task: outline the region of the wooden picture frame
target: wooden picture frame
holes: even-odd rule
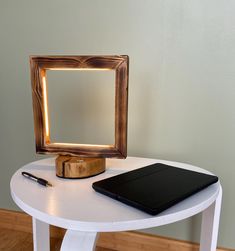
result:
[[[31,56],[30,59],[31,74],[32,96],[33,101],[34,123],[36,147],[36,153],[47,154],[72,155],[83,157],[93,157],[104,158],[108,157],[125,158],[127,155],[127,125],[128,91],[128,79],[129,57],[125,55],[121,56]],[[63,143],[51,142],[50,135],[50,131],[47,94],[47,83],[46,74],[47,70],[115,70],[115,134],[114,145],[77,144],[69,143]]]

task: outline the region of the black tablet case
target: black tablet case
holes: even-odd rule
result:
[[[141,210],[152,215],[155,215],[170,207],[197,192],[218,181],[218,177],[197,172],[183,169],[167,165],[161,163],[157,163],[145,167],[128,172],[109,178],[99,181],[93,183],[92,186],[96,191]]]

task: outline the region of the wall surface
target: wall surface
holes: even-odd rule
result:
[[[166,159],[190,163],[209,170],[220,176],[224,193],[219,239],[219,246],[235,248],[234,234],[235,230],[235,218],[233,217],[235,209],[234,195],[235,159],[235,83],[235,0],[147,0],[143,1],[129,0],[112,1],[108,0],[90,1],[73,0],[63,1],[26,1],[0,0],[0,7],[0,161],[0,208],[16,209],[10,197],[9,186],[10,177],[20,166],[37,158],[35,153],[29,67],[29,55],[78,54],[126,54],[130,56],[129,122],[128,150],[130,155]],[[200,227],[200,217],[195,217],[189,220],[156,229],[144,230],[159,234],[189,240],[197,241]]]

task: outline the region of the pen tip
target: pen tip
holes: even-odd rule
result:
[[[48,186],[52,187],[52,184],[48,182],[47,185]]]

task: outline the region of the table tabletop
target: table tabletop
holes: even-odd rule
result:
[[[44,159],[27,164],[18,170],[12,177],[10,185],[12,198],[20,208],[30,215],[39,220],[50,224],[68,229],[90,232],[104,232],[134,230],[154,227],[171,223],[187,218],[200,212],[209,207],[216,199],[219,193],[221,187],[219,181],[157,215],[153,216],[96,192],[92,187],[93,182],[139,168],[155,163],[162,163],[186,169],[211,174],[208,171],[188,164],[163,160],[134,157],[127,157],[127,159],[106,159],[106,171],[102,174],[92,177],[84,179],[66,179],[58,178],[55,173],[55,158],[50,158]],[[39,177],[46,179],[52,183],[53,187],[44,187],[28,179],[24,178],[21,174],[22,171],[30,172]]]

